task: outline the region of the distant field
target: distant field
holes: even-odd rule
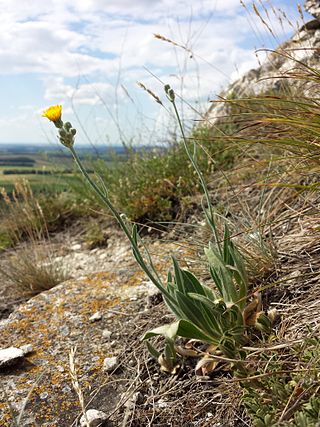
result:
[[[70,174],[66,174],[61,176],[53,174],[54,175],[28,175],[30,174],[22,175],[24,174],[2,175],[0,173],[0,187],[4,187],[8,193],[12,193],[11,192],[14,186],[14,183],[22,179],[27,179],[31,185],[34,192],[47,192],[54,193],[64,191],[68,189],[71,180],[76,179],[76,177]]]
[[[9,194],[12,190],[15,182],[26,178],[30,183],[33,191],[37,192],[41,191],[52,192],[60,192],[66,190],[71,179],[73,179],[72,172],[72,161],[68,156],[55,158],[54,153],[50,156],[48,154],[35,152],[28,153],[15,151],[14,153],[0,151],[0,187],[4,187]]]
[[[74,164],[73,160],[68,152],[51,150],[45,151],[41,146],[35,147],[31,150],[27,147],[6,146],[6,149],[2,151],[0,145],[0,187],[4,187],[8,193],[11,193],[15,182],[24,179],[29,181],[34,192],[41,192],[54,193],[64,191],[68,189],[72,180],[78,180],[74,173]],[[115,163],[113,159],[112,151],[101,152],[97,153],[88,149],[81,149],[80,154],[89,172],[94,170],[92,164],[98,158],[107,162],[111,169]],[[122,151],[117,152],[118,158],[126,158]]]
[[[60,192],[68,189],[71,181],[78,178],[73,174],[74,168],[74,163],[70,153],[66,149],[52,145],[30,144],[0,144],[0,187],[5,187],[7,192],[11,192],[15,182],[22,179],[26,179],[31,183],[32,189],[36,192]],[[125,161],[128,157],[128,152],[126,148],[122,146],[100,146],[95,147],[89,146],[78,146],[77,151],[89,173],[93,171],[93,164],[98,159],[107,163],[109,169],[116,167],[118,161]],[[132,152],[148,152],[155,149],[159,152],[160,148],[151,146],[142,146],[129,150]]]

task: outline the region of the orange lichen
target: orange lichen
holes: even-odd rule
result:
[[[11,341],[11,337],[15,335],[15,346],[20,346],[27,343],[32,343],[35,351],[25,358],[31,365],[28,371],[15,378],[16,388],[27,395],[31,387],[30,380],[37,374],[46,370],[44,377],[34,390],[29,400],[28,408],[36,408],[37,413],[41,415],[42,422],[50,423],[61,410],[77,413],[79,403],[74,393],[66,399],[61,392],[61,384],[67,384],[71,389],[72,387],[69,375],[68,356],[69,347],[66,339],[65,354],[57,356],[50,354],[49,349],[54,348],[55,342],[59,340],[60,328],[69,324],[70,329],[75,327],[68,318],[68,311],[72,311],[81,318],[83,324],[89,324],[88,317],[98,310],[106,310],[120,303],[120,297],[112,295],[111,286],[115,279],[110,282],[110,274],[100,274],[88,278],[81,285],[81,292],[77,292],[80,286],[80,282],[66,284],[70,296],[66,304],[67,298],[57,305],[46,303],[41,311],[32,309],[27,305],[19,310],[23,318],[9,323],[8,327],[3,330],[0,339],[1,345],[5,346]],[[94,351],[97,358],[90,370],[90,381],[84,380],[81,384],[84,390],[88,390],[94,382],[101,380],[101,369],[105,355],[101,349]],[[4,415],[1,421],[2,425],[10,419],[9,408],[2,402]],[[54,395],[54,404],[46,399],[41,400],[39,396],[48,391]],[[87,354],[82,354],[79,349],[78,358],[84,360]],[[57,365],[62,365],[64,372],[60,372],[56,368]],[[39,364],[40,359],[46,360],[46,365]],[[80,377],[85,373],[80,367],[79,372]],[[85,339],[79,330],[79,338]],[[59,393],[52,391],[59,388]],[[88,342],[88,347],[92,344]]]
[[[69,374],[68,352],[71,346],[77,345],[77,351],[76,355],[80,382],[85,394],[93,387],[101,385],[102,369],[104,358],[113,355],[99,347],[100,339],[99,325],[89,323],[89,317],[97,311],[104,313],[116,305],[120,305],[124,307],[130,299],[125,297],[125,290],[134,286],[138,286],[147,280],[143,272],[131,269],[126,277],[121,277],[115,274],[104,272],[93,274],[81,281],[70,281],[64,284],[59,291],[54,290],[47,293],[56,292],[48,298],[41,295],[37,296],[39,308],[36,304],[27,304],[19,309],[23,318],[10,321],[7,327],[3,328],[0,338],[0,346],[4,347],[11,343],[13,338],[16,346],[32,343],[35,351],[26,357],[29,363],[28,370],[17,375],[14,380],[16,388],[26,396],[32,386],[32,380],[41,373],[45,372],[43,377],[32,393],[26,411],[35,411],[34,415],[39,417],[38,423],[51,425],[60,413],[78,414],[80,408],[77,397],[74,391],[66,394],[60,391],[66,384],[73,390]],[[161,275],[165,276],[169,260],[160,262],[155,266]],[[3,401],[0,407],[4,413],[1,426],[10,419],[9,409]],[[88,358],[96,357],[90,368],[90,378],[84,378],[89,373],[82,367]],[[71,340],[68,335],[64,338],[60,338],[61,328],[68,326],[73,335]],[[48,391],[53,400],[40,399],[40,394]],[[74,316],[78,318],[82,328],[73,323]],[[50,351],[55,348],[58,342],[62,348],[57,350],[57,354]],[[86,333],[91,330],[90,341],[86,342]],[[57,368],[58,364],[62,367],[61,372]],[[44,366],[41,360],[47,361]]]

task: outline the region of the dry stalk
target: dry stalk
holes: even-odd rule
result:
[[[70,349],[69,356],[69,372],[71,377],[71,381],[74,389],[78,397],[79,403],[80,403],[81,411],[85,420],[86,426],[86,427],[90,427],[90,426],[86,413],[86,409],[84,400],[84,396],[79,382],[77,369],[76,366],[75,359],[76,351],[76,347],[74,347]]]
[[[148,93],[156,102],[162,106],[163,106],[163,104],[159,97],[153,92],[149,89],[142,83],[141,82],[137,82],[138,86]]]

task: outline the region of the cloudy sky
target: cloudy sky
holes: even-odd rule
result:
[[[187,120],[200,118],[194,111],[204,111],[209,105],[208,100],[213,99],[230,80],[234,80],[245,71],[258,65],[254,49],[264,47],[273,48],[293,33],[293,28],[285,21],[288,16],[295,27],[299,17],[296,0],[260,0],[260,11],[276,33],[276,41],[252,12],[251,0],[244,0],[247,10],[236,0],[23,0],[0,0],[0,85],[1,89],[0,108],[0,143],[33,143],[55,141],[54,129],[47,119],[41,118],[41,112],[45,107],[56,104],[63,104],[63,118],[71,121],[78,130],[78,143],[115,144],[122,139],[126,142],[156,143],[164,139],[164,123],[170,123],[169,113],[136,84],[141,82],[165,102],[163,94],[163,83],[170,83],[183,98],[182,113]],[[182,48],[154,37],[154,33],[159,34],[186,48]],[[285,16],[279,12],[278,8],[283,9]]]

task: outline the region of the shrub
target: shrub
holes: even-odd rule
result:
[[[12,200],[8,195],[3,188],[1,193],[3,200],[1,211],[0,234],[0,242],[2,250],[12,245],[15,249],[6,257],[6,261],[0,270],[0,273],[14,285],[17,287],[20,293],[25,294],[32,295],[51,288],[67,278],[67,273],[53,262],[53,251],[50,241],[49,235],[48,220],[53,219],[55,224],[57,223],[57,216],[60,212],[53,210],[53,205],[43,204],[47,210],[43,210],[40,204],[39,199],[35,197],[29,184],[26,180],[15,183],[15,187]],[[26,241],[21,245],[20,243]]]
[[[157,222],[167,222],[177,218],[184,206],[188,204],[189,197],[199,193],[200,189],[199,182],[181,142],[175,142],[165,150],[156,149],[152,152],[138,152],[130,151],[128,159],[124,161],[118,157],[114,156],[114,163],[112,167],[103,161],[99,161],[95,163],[96,172],[108,189],[108,195],[118,210],[126,214],[130,220],[140,223]],[[196,142],[198,146],[198,163],[205,176],[209,177],[216,169],[229,169],[233,164],[238,152],[230,142],[225,142],[217,131],[205,127],[193,130],[187,143],[191,147]],[[97,208],[99,202],[98,198],[92,194],[89,187],[72,183],[73,191],[83,198],[91,200]],[[99,183],[99,179],[95,182]]]

